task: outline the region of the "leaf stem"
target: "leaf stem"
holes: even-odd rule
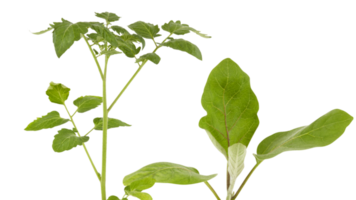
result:
[[[217,200],[222,200],[220,198],[214,189],[208,182],[209,181],[206,181],[204,182],[214,195],[215,196]]]
[[[70,116],[74,117],[74,116],[78,111],[78,109]]]
[[[245,185],[247,181],[248,181],[250,177],[258,166],[263,162],[261,161],[257,162],[256,164],[252,169],[243,182],[239,188],[236,193],[231,199],[231,200],[235,200]]]
[[[87,44],[94,59],[98,68],[99,72],[103,81],[104,77],[104,76],[99,63],[96,56],[95,55],[92,48],[91,47],[86,37],[82,34],[81,35],[84,39]]]
[[[83,136],[86,136],[90,133],[95,129],[95,127],[93,128],[86,134]]]

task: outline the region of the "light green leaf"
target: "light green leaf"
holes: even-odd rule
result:
[[[99,106],[102,102],[102,97],[94,96],[84,96],[80,97],[73,102],[74,105],[78,107],[78,110],[76,110],[80,113],[83,113],[90,110],[95,108]]]
[[[111,196],[106,200],[121,200],[116,196]]]
[[[102,51],[101,51],[100,55],[108,55],[109,57],[113,55],[119,54],[123,53],[116,50],[104,50]]]
[[[186,52],[199,59],[200,60],[202,60],[202,56],[200,51],[198,47],[192,43],[188,41],[181,39],[173,39],[161,44],[161,46],[165,46],[170,47],[174,49],[179,50]]]
[[[46,93],[48,95],[49,99],[51,102],[64,105],[64,103],[67,99],[68,98],[70,89],[63,85],[63,84],[51,82],[50,85],[47,90]]]
[[[123,35],[125,34],[130,35],[130,33],[124,28],[120,26],[114,25],[116,26],[111,26],[110,28],[116,32],[120,35],[120,34]]]
[[[45,30],[33,33],[33,34],[38,35],[40,35],[52,30],[54,29],[51,27],[50,27]]]
[[[216,174],[208,176],[204,176],[199,174],[198,170],[194,168],[184,166],[177,164],[165,162],[158,162],[160,163],[155,163],[148,165],[129,175],[125,176],[123,183],[126,187],[136,181],[140,180],[144,178],[150,178],[154,179],[158,183],[168,183],[185,185],[198,183],[210,180],[216,176]]]
[[[276,133],[264,139],[259,145],[257,149],[257,155],[255,155],[257,162],[261,162],[262,160],[272,158],[281,153],[286,151],[310,149],[310,148],[327,146],[332,143],[341,136],[344,132],[346,128],[352,121],[354,118],[344,111],[336,109],[327,113],[318,119],[308,126],[300,127],[289,131]]]
[[[237,178],[243,170],[244,168],[244,162],[246,154],[246,146],[240,143],[235,143],[237,144],[234,144],[228,148],[228,153],[229,157],[228,162],[228,170],[230,177],[230,186],[228,189],[228,199],[230,200],[233,195],[233,191],[235,183]]]
[[[151,177],[145,177],[147,178],[140,179],[133,182],[129,185],[131,190],[135,190],[142,191],[150,188],[154,185],[156,181]]]
[[[77,41],[81,39],[81,34],[84,34],[88,32],[88,28],[93,23],[87,22],[79,22],[74,24],[69,21],[62,19],[62,22],[54,22],[52,26],[50,27],[54,28],[53,35],[53,42],[55,47],[56,53],[58,57],[61,57],[66,50],[67,50],[73,45],[74,41]]]
[[[158,26],[159,25],[154,25],[149,23],[141,22],[143,21],[138,21],[128,26],[131,30],[135,31],[138,35],[142,36],[143,38],[152,39],[155,37],[161,36],[157,34],[160,30]]]
[[[90,28],[91,28],[95,31],[96,31],[99,36],[100,36],[105,40],[111,44],[112,46],[117,47],[118,47],[118,43],[116,39],[116,36],[107,28],[102,24],[100,23],[93,23]]]
[[[112,22],[117,21],[121,18],[120,17],[113,13],[105,12],[101,13],[95,13],[95,16],[106,20],[108,22]]]
[[[125,187],[125,193],[128,195],[133,196],[141,200],[152,200],[152,198],[148,193],[144,193],[140,191],[134,190],[131,189],[129,185],[128,187]]]
[[[160,57],[155,53],[147,53],[147,54],[140,56],[136,61],[136,63],[141,62],[147,60],[145,59],[149,60],[154,63],[157,64],[160,62]]]
[[[42,117],[40,118],[38,118],[28,125],[25,129],[27,131],[35,131],[43,129],[53,128],[53,127],[61,125],[69,121],[69,119],[62,119],[57,111],[53,111]]]
[[[221,145],[207,129],[206,131],[210,139],[216,148],[224,155],[227,160],[228,160],[227,153],[225,149]]]
[[[250,78],[235,62],[230,59],[225,59],[214,68],[210,74],[206,84],[202,98],[202,106],[207,112],[207,116],[200,119],[199,126],[211,133],[211,134],[215,139],[214,143],[218,142],[225,151],[224,156],[228,155],[228,147],[240,142],[247,147],[253,135],[259,124],[257,114],[259,107],[257,99],[250,86]]]
[[[69,150],[77,146],[77,145],[81,145],[89,140],[89,137],[87,136],[78,137],[75,133],[74,131],[67,129],[60,129],[62,130],[58,131],[58,134],[53,137],[55,137],[52,147],[55,152],[62,152],[66,150]]]
[[[132,126],[128,124],[125,124],[127,123],[121,121],[117,119],[112,118],[108,118],[108,129],[113,128],[115,128],[123,126]],[[95,126],[94,130],[104,130],[102,129],[103,125],[103,118],[95,118],[93,121]]]
[[[211,38],[211,36],[209,36],[206,34],[204,34],[197,30],[191,27],[189,27],[189,30],[204,38]]]

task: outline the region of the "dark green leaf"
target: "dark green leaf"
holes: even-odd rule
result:
[[[102,102],[102,97],[94,96],[84,96],[80,97],[72,103],[78,107],[77,111],[80,113],[83,113],[90,110],[95,108],[99,106]]]
[[[98,44],[99,42],[103,42],[104,40],[104,38],[103,38],[96,33],[90,33],[92,34],[87,34],[87,35],[90,41],[91,40],[94,44]]]
[[[51,27],[50,27],[45,30],[33,33],[33,34],[38,35],[40,35],[52,30],[54,29]]]
[[[100,23],[93,23],[91,26],[92,29],[97,32],[97,34],[103,38],[105,40],[111,44],[112,46],[117,47],[118,47],[118,42],[117,44],[116,36],[107,28],[102,24]]]
[[[104,50],[102,51],[101,51],[100,55],[106,55],[110,56],[118,54],[119,54],[123,53],[115,50]]]
[[[68,98],[70,89],[63,85],[63,84],[51,82],[50,85],[47,90],[46,93],[48,95],[49,99],[51,102],[64,105],[64,103],[67,99]]]
[[[81,36],[81,34],[84,34],[88,32],[88,28],[93,23],[87,22],[79,22],[74,24],[66,20],[62,19],[62,22],[56,22],[55,21],[53,25],[51,25],[53,29],[54,27],[53,36],[53,41],[55,48],[57,56],[60,57],[68,49],[73,45],[74,41],[76,41],[80,40]]]
[[[126,34],[122,35],[121,37],[124,41],[128,41],[126,40],[133,42],[138,42],[142,44],[142,49],[144,49],[145,45],[145,41],[141,36],[134,34],[132,35]]]
[[[310,148],[327,146],[332,143],[342,135],[347,127],[352,121],[354,118],[344,111],[337,109],[335,109],[324,115],[318,119],[308,126],[300,127],[289,131],[276,133],[264,139],[259,145],[257,149],[257,155],[255,155],[258,162],[263,161],[261,160],[272,158],[281,153],[286,151],[310,149]]]
[[[62,130],[58,131],[58,134],[53,137],[55,137],[52,147],[55,152],[62,152],[66,150],[69,150],[77,146],[77,145],[81,145],[89,140],[89,138],[88,136],[84,136],[80,137],[76,135],[74,131],[67,129],[60,129]]]
[[[116,26],[111,26],[111,29],[118,33],[120,35],[124,35],[125,34],[130,35],[130,33],[124,28],[120,26],[118,26],[114,25]]]
[[[207,112],[207,116],[200,119],[199,126],[207,131],[209,136],[216,147],[228,158],[228,147],[240,142],[247,147],[253,135],[259,124],[257,114],[259,107],[257,99],[250,86],[250,78],[235,62],[228,58],[219,63],[212,71],[210,74],[205,87],[201,102],[203,107]]]
[[[131,41],[127,40],[126,41],[121,38],[122,37],[117,37],[118,47],[119,49],[123,51],[123,52],[126,56],[131,58],[135,57],[135,55],[139,53],[141,48],[136,48],[136,47]]]
[[[160,29],[159,29],[158,25],[154,25],[149,23],[141,22],[143,21],[139,21],[127,26],[132,30],[136,32],[136,33],[144,38],[152,39],[159,36],[157,33],[158,33]]]
[[[199,174],[198,170],[194,168],[166,162],[158,162],[160,163],[155,163],[148,165],[133,173],[124,177],[123,183],[126,187],[136,181],[146,178],[150,178],[154,179],[158,183],[168,183],[185,185],[189,184],[193,184],[203,182],[211,179],[217,175],[204,176]]]
[[[107,200],[120,200],[118,197],[114,196],[110,196]]]
[[[53,128],[53,127],[61,125],[69,121],[69,119],[62,119],[57,111],[53,111],[42,117],[40,118],[38,118],[28,125],[25,129],[27,131],[35,131],[43,129]]]
[[[190,42],[182,39],[173,39],[161,44],[161,46],[165,46],[170,47],[174,49],[183,51],[188,53],[192,55],[200,60],[202,60],[202,56],[200,51],[198,47]]]
[[[139,62],[145,61],[146,59],[149,60],[154,63],[157,64],[160,62],[160,57],[155,53],[147,53],[147,54],[140,56],[136,61],[136,63]]]
[[[152,200],[152,198],[148,193],[144,193],[140,191],[132,190],[130,187],[130,186],[126,187],[125,188],[125,193],[128,195],[133,196],[141,200]]]
[[[132,126],[128,124],[125,124],[127,123],[121,121],[117,119],[112,118],[108,118],[108,129],[113,128],[115,128],[123,126]],[[95,118],[93,121],[95,126],[94,130],[104,130],[102,129],[103,125],[103,118]]]
[[[108,22],[112,22],[117,21],[121,18],[120,17],[113,13],[105,12],[101,13],[95,13],[95,17],[96,16],[100,18],[104,19]]]

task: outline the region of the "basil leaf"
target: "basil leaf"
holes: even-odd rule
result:
[[[157,34],[160,30],[158,26],[159,25],[154,25],[149,23],[141,22],[143,21],[138,21],[128,26],[131,30],[135,31],[138,35],[142,36],[143,38],[152,39],[155,37],[161,36]]]
[[[160,57],[155,53],[147,53],[147,54],[140,56],[136,61],[136,63],[141,62],[147,59],[148,60],[149,60],[154,63],[157,64],[160,62]]]
[[[247,147],[253,135],[259,124],[257,114],[259,107],[257,99],[250,86],[250,78],[235,62],[230,59],[225,59],[214,68],[210,74],[206,84],[202,98],[202,106],[207,112],[207,116],[200,119],[199,126],[204,129],[214,138],[213,142],[224,155],[228,159],[228,147],[234,145],[232,144],[241,143]]]
[[[112,22],[117,21],[121,18],[120,17],[113,13],[105,12],[101,13],[95,13],[95,16],[106,20],[108,22]]]
[[[46,93],[48,95],[49,99],[52,103],[55,103],[64,105],[64,103],[67,99],[68,98],[70,89],[63,85],[63,84],[51,82],[50,85],[47,90]]]
[[[102,102],[102,97],[94,96],[84,96],[80,97],[73,102],[74,105],[78,107],[77,111],[80,113],[83,113],[95,108],[99,106]]]
[[[170,47],[174,49],[179,50],[186,52],[199,59],[200,60],[202,60],[202,56],[200,51],[198,47],[192,43],[183,39],[172,39],[162,44],[161,45],[161,46],[165,46]]]
[[[260,162],[266,159],[272,158],[285,151],[300,150],[310,149],[310,148],[327,146],[332,143],[342,135],[347,127],[352,121],[354,118],[344,111],[336,109],[327,113],[315,121],[311,124],[307,126],[300,127],[289,131],[276,133],[264,139],[258,146],[257,151],[257,155],[254,155],[257,161]]]
[[[42,117],[40,118],[38,118],[29,124],[25,129],[27,131],[34,131],[51,128],[61,125],[69,121],[69,119],[62,119],[57,111],[53,111]]]
[[[128,124],[125,124],[127,123],[121,121],[117,119],[112,118],[108,118],[108,129],[113,128],[115,128],[123,126],[132,126]],[[103,118],[95,118],[93,121],[95,126],[94,130],[104,130],[102,129],[103,125]]]
[[[89,140],[89,137],[87,136],[78,137],[75,133],[74,131],[67,129],[60,129],[62,130],[58,131],[58,134],[53,137],[55,137],[52,147],[55,152],[62,152],[66,150],[69,150],[79,145],[81,145]]]

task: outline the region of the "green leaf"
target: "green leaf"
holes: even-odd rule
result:
[[[83,113],[90,110],[95,108],[99,106],[102,102],[102,97],[94,96],[84,96],[80,97],[73,102],[74,105],[78,107],[77,111],[80,113]]]
[[[195,29],[191,27],[190,27],[186,24],[181,24],[180,20],[175,22],[171,20],[169,23],[165,23],[162,27],[162,29],[166,31],[172,33],[170,34],[183,35],[189,33],[191,31],[204,38],[210,38],[212,37],[205,34],[203,34]]]
[[[170,47],[174,49],[179,50],[186,52],[199,59],[200,60],[202,60],[202,56],[200,51],[198,47],[192,43],[188,41],[181,39],[173,39],[161,44],[161,46],[165,46]]]
[[[344,111],[336,109],[327,113],[318,119],[308,126],[300,127],[289,131],[276,133],[264,139],[259,145],[257,149],[257,155],[255,155],[257,162],[261,162],[263,160],[275,157],[277,155],[286,151],[311,149],[310,148],[327,146],[332,143],[341,136],[344,132],[346,128],[352,121],[354,118]]]
[[[51,82],[50,85],[47,90],[46,93],[48,95],[49,99],[51,102],[64,105],[64,103],[67,99],[68,98],[70,89],[63,85],[63,84]]]
[[[133,196],[141,200],[152,200],[152,198],[148,193],[144,193],[140,191],[132,190],[130,187],[130,186],[126,187],[125,188],[125,193],[128,195]]]
[[[87,34],[87,36],[89,39],[90,40],[95,44],[99,44],[97,43],[104,41],[104,38],[103,38],[96,33],[89,33],[91,34]]]
[[[121,200],[116,196],[111,196],[106,200]]]
[[[95,16],[106,20],[108,22],[112,22],[117,21],[121,18],[120,17],[113,13],[105,12],[101,13],[95,13]]]
[[[142,191],[150,188],[154,185],[156,181],[151,177],[145,177],[147,178],[140,179],[133,182],[129,185],[131,190],[135,190]]]
[[[53,36],[53,42],[55,47],[56,53],[58,57],[61,57],[66,50],[67,50],[73,45],[74,41],[77,41],[81,39],[81,34],[84,34],[88,32],[88,29],[92,23],[88,22],[79,22],[74,24],[69,21],[62,19],[62,22],[56,22],[55,21],[53,25],[51,25],[53,29],[54,27]]]
[[[230,59],[225,59],[214,68],[210,74],[205,87],[201,102],[203,107],[207,112],[207,116],[200,119],[199,126],[209,132],[214,139],[213,143],[218,143],[225,151],[224,155],[228,158],[228,147],[240,142],[247,147],[253,135],[259,124],[257,114],[259,107],[257,99],[250,86],[250,78],[235,62]]]
[[[243,170],[244,168],[244,162],[246,154],[246,146],[240,143],[235,143],[237,144],[234,144],[228,148],[228,153],[229,157],[228,162],[228,170],[230,177],[230,186],[228,189],[228,198],[226,199],[231,199],[231,198],[233,195],[233,191],[235,183],[237,178]]]
[[[29,124],[25,129],[27,131],[35,131],[43,129],[53,128],[53,127],[61,125],[69,121],[69,119],[62,119],[57,111],[53,111],[42,117],[40,118],[38,118]]]
[[[121,34],[122,35],[126,34],[130,35],[130,33],[124,28],[120,26],[118,26],[114,25],[116,26],[111,26],[111,29],[118,33],[120,35]]]
[[[115,128],[123,126],[132,126],[128,124],[125,124],[127,123],[121,121],[117,119],[112,118],[108,118],[108,129],[113,128]],[[93,121],[95,126],[94,130],[104,130],[102,129],[103,125],[103,118],[95,118]]]
[[[55,137],[52,147],[55,152],[62,152],[66,150],[69,150],[79,145],[81,145],[89,140],[89,137],[87,136],[78,137],[75,133],[74,131],[67,129],[60,129],[62,130],[58,131],[58,134],[53,137]]]
[[[154,179],[158,183],[168,183],[185,185],[189,184],[193,184],[203,182],[215,178],[216,174],[208,176],[204,176],[199,174],[198,170],[194,168],[184,166],[177,164],[165,162],[158,162],[160,163],[155,163],[148,165],[129,175],[125,176],[123,183],[126,187],[136,181],[146,178],[150,178]]]
[[[123,51],[123,52],[126,56],[131,58],[135,57],[135,55],[139,53],[141,48],[136,48],[136,47],[131,41],[127,40],[126,41],[121,38],[122,37],[117,37],[118,47],[119,49]]]
[[[100,55],[108,55],[109,57],[113,55],[119,54],[123,53],[116,50],[103,50],[105,51],[101,51]]]
[[[160,62],[160,57],[155,53],[147,53],[147,54],[140,56],[136,61],[136,63],[141,62],[147,60],[145,59],[149,60],[154,63],[157,64]]]
[[[206,34],[204,34],[197,30],[191,27],[189,27],[189,30],[204,38],[211,38],[211,36],[209,36]]]
[[[160,30],[158,26],[159,25],[154,25],[149,23],[141,22],[143,21],[138,21],[128,26],[131,30],[135,31],[138,35],[142,36],[143,38],[152,39],[155,37],[161,36],[157,34]]]
[[[93,23],[90,28],[91,28],[98,33],[97,34],[103,38],[113,46],[116,47],[118,47],[118,43],[116,39],[116,36],[107,28],[102,24],[100,23]]]
[[[125,41],[127,41],[128,40],[132,42],[138,42],[142,44],[142,49],[144,49],[145,45],[145,40],[140,36],[135,34],[129,35],[131,34],[125,34],[121,36],[120,37]]]
[[[52,30],[54,29],[51,27],[50,27],[45,30],[33,33],[33,34],[38,35],[40,35]]]

